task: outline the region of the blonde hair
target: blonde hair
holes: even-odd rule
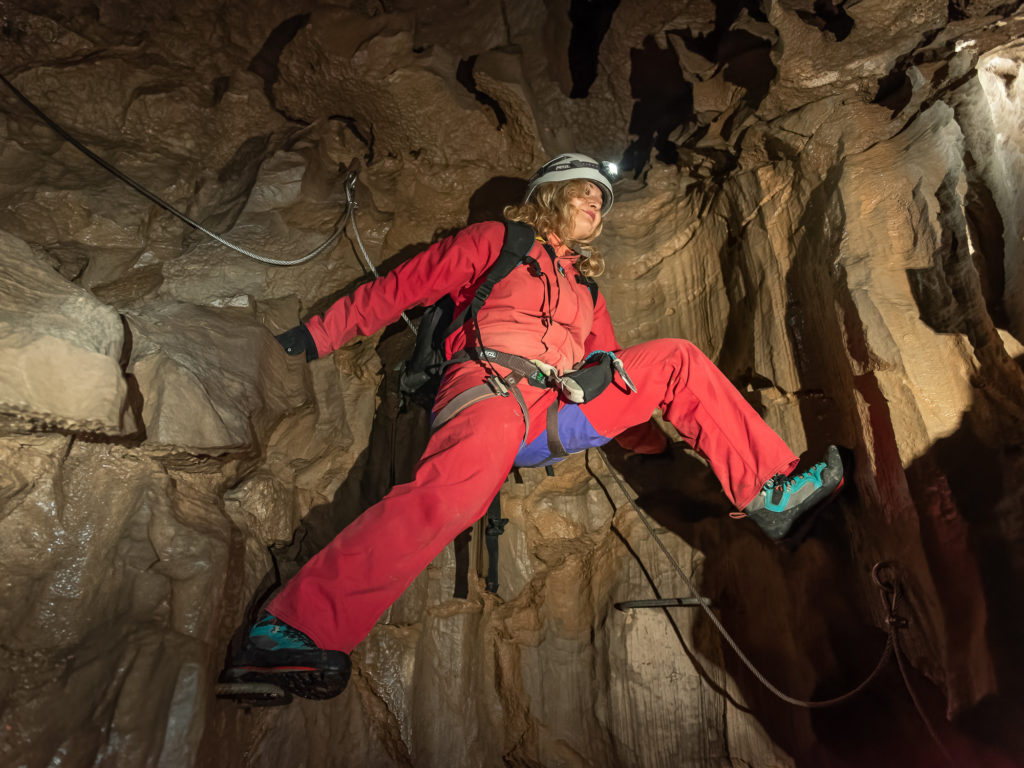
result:
[[[553,234],[569,247],[581,255],[575,266],[583,276],[599,277],[605,270],[604,258],[590,243],[600,235],[603,228],[603,220],[591,237],[581,240],[574,240],[569,235],[573,229],[576,210],[572,204],[572,199],[583,196],[586,186],[593,183],[585,179],[574,179],[566,181],[539,185],[529,200],[521,204],[507,206],[502,213],[507,220],[527,223],[539,235],[543,237]]]

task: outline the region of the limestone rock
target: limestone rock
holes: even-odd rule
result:
[[[135,426],[126,404],[127,386],[119,365],[123,335],[119,315],[82,289],[67,282],[37,258],[23,241],[0,231],[0,333],[5,351],[0,368],[0,410],[8,421],[12,419],[24,425],[117,435],[134,432]],[[65,374],[74,370],[73,378]]]
[[[332,104],[331,112],[352,117],[365,137],[372,127],[376,151],[422,156],[433,165],[448,163],[457,156],[462,162],[515,156],[516,150],[490,125],[484,113],[453,78],[444,78],[439,72],[452,71],[454,63],[443,49],[414,53],[409,18],[398,14],[386,14],[368,19],[351,12],[336,9],[317,12],[284,53],[281,62],[282,75],[275,88],[279,104],[292,115],[309,117],[326,103]]]
[[[230,533],[225,519],[218,517],[208,478],[186,475],[170,476],[155,462],[126,454],[125,449],[56,437],[5,438],[0,448],[8,457],[17,452],[26,470],[26,487],[4,500],[2,549],[0,615],[8,628],[0,674],[5,682],[0,703],[10,715],[0,750],[9,764],[44,765],[67,754],[79,765],[104,759],[105,754],[130,764],[143,764],[165,754],[164,762],[191,761],[197,752],[210,675],[209,655],[215,641],[216,616],[222,611]]]
[[[145,428],[145,445],[158,449],[205,455],[233,452],[253,452],[259,441],[267,436],[285,411],[302,402],[301,378],[294,375],[296,360],[290,360],[269,333],[237,311],[204,309],[190,305],[167,303],[127,314],[133,339],[128,371],[136,380],[141,398],[141,418]]]
[[[155,3],[28,1],[0,9],[0,60],[17,85],[106,158],[208,227],[258,253],[288,261],[324,241],[342,213],[347,174],[357,172],[354,220],[330,250],[294,268],[259,263],[199,235],[92,164],[3,90],[0,104],[0,400],[6,432],[0,442],[0,684],[0,763],[23,766],[542,765],[650,766],[933,765],[943,760],[892,667],[864,695],[835,711],[782,707],[699,608],[617,609],[623,600],[700,594],[755,667],[788,695],[819,700],[855,687],[879,659],[888,624],[870,568],[889,559],[902,588],[900,647],[926,715],[958,765],[1020,765],[1019,715],[1024,452],[1020,201],[1021,15],[997,0],[725,3],[640,0],[631,3],[515,2]],[[599,244],[609,265],[600,282],[622,345],[664,336],[688,338],[713,359],[789,444],[813,461],[829,441],[849,448],[851,490],[818,517],[809,539],[794,551],[767,542],[752,522],[731,520],[717,482],[674,429],[671,449],[657,458],[606,450],[654,531],[646,527],[597,453],[563,461],[553,478],[529,469],[505,485],[498,595],[484,592],[482,533],[472,531],[468,598],[453,598],[456,556],[450,546],[418,577],[353,654],[354,680],[341,698],[252,713],[213,698],[212,682],[255,603],[395,483],[408,479],[430,430],[428,414],[400,404],[393,382],[413,336],[400,324],[310,364],[285,356],[272,338],[371,277],[359,246],[383,272],[465,222],[498,216],[545,157],[569,149],[621,160],[627,169]]]

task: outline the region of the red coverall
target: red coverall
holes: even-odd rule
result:
[[[478,316],[483,346],[543,361],[568,372],[593,350],[616,351],[638,390],[633,394],[617,380],[595,399],[577,406],[587,428],[609,439],[648,421],[656,407],[707,460],[733,504],[743,509],[771,476],[790,473],[799,461],[710,360],[688,341],[669,338],[647,342],[619,352],[603,297],[594,302],[589,287],[576,281],[575,254],[552,238],[557,258],[552,259],[538,241],[531,253],[543,273],[538,276],[522,265],[496,285]],[[479,519],[501,487],[522,445],[544,432],[546,409],[558,396],[555,390],[520,386],[530,414],[530,434],[525,436],[522,412],[514,397],[494,397],[467,407],[433,433],[411,482],[394,487],[384,499],[364,512],[300,570],[267,607],[270,613],[309,636],[321,648],[349,652],[367,635],[382,614],[457,534]],[[362,286],[306,325],[322,358],[358,334],[369,335],[397,319],[404,308],[432,304],[448,293],[455,298],[457,308],[465,305],[501,250],[505,229],[502,223],[490,222],[469,227],[439,242],[376,281]],[[435,407],[435,413],[455,395],[484,381],[488,373],[476,362],[452,365],[444,376]],[[448,354],[478,342],[459,330],[448,340]]]

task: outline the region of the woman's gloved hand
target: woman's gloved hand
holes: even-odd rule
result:
[[[318,359],[318,352],[314,340],[306,327],[301,324],[274,337],[289,355],[297,355],[304,354],[307,362]]]

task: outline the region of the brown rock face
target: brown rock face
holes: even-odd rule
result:
[[[275,261],[296,261],[326,239],[345,214],[345,179],[355,170],[357,205],[341,239],[319,256],[287,268],[244,257],[197,232],[90,161],[0,85],[0,765],[21,766],[854,766],[1022,766],[1024,461],[1024,45],[1024,9],[990,0],[739,0],[713,3],[636,0],[242,3],[30,1],[0,6],[0,74],[103,158],[208,229]],[[609,268],[601,283],[623,345],[659,337],[687,337],[711,357],[790,445],[813,461],[830,441],[848,449],[850,486],[796,549],[778,547],[729,511],[709,470],[678,438],[665,456],[640,457],[616,448],[568,458],[552,476],[526,469],[505,485],[498,596],[484,592],[482,527],[471,534],[468,599],[453,598],[457,560],[451,546],[410,587],[353,655],[353,682],[340,698],[251,711],[214,697],[213,684],[249,608],[412,469],[429,433],[425,412],[398,403],[396,365],[409,354],[413,336],[402,323],[309,365],[285,355],[272,338],[370,277],[359,250],[385,270],[466,222],[498,217],[539,162],[568,149],[619,161],[625,169],[601,243]],[[897,589],[899,666],[890,661],[867,688],[837,706],[809,710],[778,700],[736,652],[791,698],[829,700],[857,686],[884,652],[891,614],[870,573],[877,562]],[[628,600],[690,596],[692,582],[737,645],[731,647],[701,607],[627,608]]]

